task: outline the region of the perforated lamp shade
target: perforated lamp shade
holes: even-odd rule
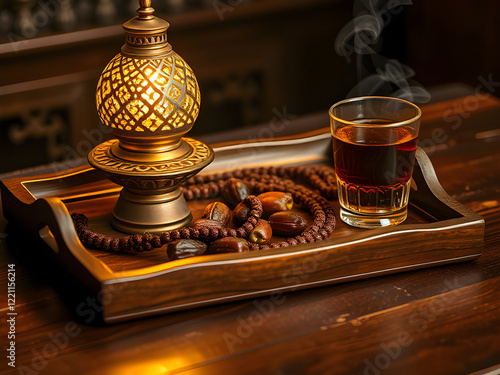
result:
[[[124,56],[120,53],[111,60],[102,73],[96,91],[96,102],[98,115],[103,123],[107,126],[121,131],[140,132],[161,132],[165,131],[184,134],[190,130],[199,113],[201,97],[197,81],[192,70],[184,60],[175,51],[170,51],[168,56],[158,59],[141,59]]]

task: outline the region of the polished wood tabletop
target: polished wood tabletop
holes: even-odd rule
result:
[[[420,143],[430,157],[442,186],[451,196],[484,217],[486,224],[483,254],[477,260],[333,285],[217,305],[111,325],[104,324],[98,318],[100,307],[97,300],[101,297],[84,292],[60,266],[45,258],[40,243],[29,237],[22,229],[0,219],[0,278],[2,286],[0,340],[3,351],[0,373],[31,374],[145,374],[428,374],[499,374],[500,364],[500,101],[483,89],[470,96],[422,106],[423,112]],[[328,115],[319,115],[296,119],[282,133],[328,126]],[[8,282],[15,285],[15,308],[9,311]],[[13,344],[15,349],[15,368],[8,366]],[[259,134],[258,127],[243,136],[247,138]]]

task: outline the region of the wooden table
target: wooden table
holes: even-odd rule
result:
[[[449,374],[488,373],[500,368],[500,133],[500,100],[481,92],[476,95],[424,106],[420,140],[430,156],[442,185],[449,194],[484,217],[486,221],[484,254],[475,261],[444,266],[289,293],[271,303],[269,296],[112,325],[98,324],[94,318],[99,308],[95,296],[82,297],[79,288],[68,281],[63,270],[40,256],[38,245],[26,236],[21,229],[9,226],[2,217],[0,224],[0,275],[3,288],[0,307],[3,315],[0,328],[2,349],[9,347],[6,291],[8,264],[15,264],[16,288],[16,318],[15,329],[16,369],[12,371],[3,351],[0,373],[39,374],[214,374],[394,374]],[[325,115],[294,122],[300,127],[307,123],[308,129],[327,125]]]

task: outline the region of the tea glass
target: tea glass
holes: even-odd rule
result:
[[[406,219],[411,180],[418,137],[421,113],[419,107],[405,100],[389,97],[367,96],[343,100],[332,106],[329,110],[335,168],[337,179],[338,195],[341,208],[340,215],[341,220],[352,226],[364,228],[375,228],[399,224]]]

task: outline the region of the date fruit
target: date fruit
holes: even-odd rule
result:
[[[193,228],[200,229],[203,227],[213,227],[222,228],[223,226],[220,221],[209,219],[199,219],[197,220],[192,222],[190,226]]]
[[[262,203],[263,209],[263,213],[262,217],[267,218],[271,215],[276,212],[282,211],[286,211],[290,210],[293,206],[293,196],[289,193],[277,191],[269,191],[261,194],[257,196]]]
[[[306,229],[307,223],[305,219],[299,214],[294,212],[286,211],[283,211],[272,214],[269,218],[269,223],[271,227],[274,234],[282,236],[295,236],[300,234]]]
[[[233,215],[233,222],[238,225],[241,225],[248,219],[251,209],[248,205],[243,202],[241,202],[234,208]]]
[[[251,251],[246,240],[242,238],[230,237],[224,237],[213,242],[209,245],[208,249],[208,253],[212,254],[229,253],[238,253]]]
[[[191,257],[201,255],[205,253],[207,249],[207,244],[203,242],[198,240],[188,239],[181,239],[174,241],[170,242],[167,246],[167,253],[170,260],[182,259]]]
[[[265,220],[259,219],[258,223],[252,231],[248,234],[247,239],[251,242],[261,244],[268,242],[271,238],[273,233],[270,224]]]
[[[233,208],[244,199],[249,195],[249,190],[246,184],[241,179],[233,178],[229,178],[225,183],[222,188],[222,196],[228,205]]]
[[[225,204],[221,202],[213,202],[206,206],[202,214],[202,219],[207,219],[219,221],[223,226],[227,226],[229,222],[231,215],[231,211],[229,207]]]

